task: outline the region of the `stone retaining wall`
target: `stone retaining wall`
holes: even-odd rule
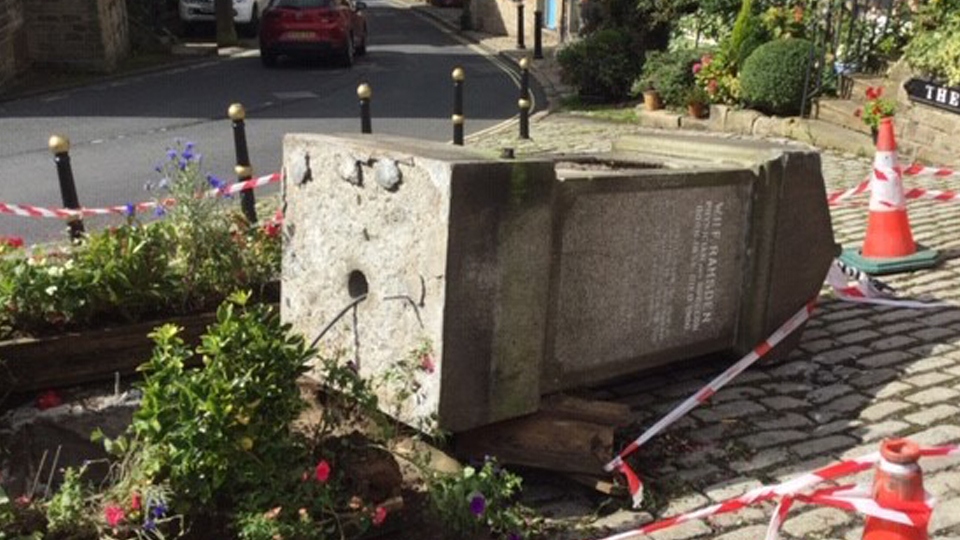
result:
[[[31,58],[38,63],[75,69],[105,72],[115,69],[119,61],[129,53],[129,44],[126,5],[124,0],[43,0],[32,2],[25,15],[29,31],[29,49]]]
[[[22,0],[0,0],[0,88],[4,87],[17,73],[26,67],[28,63],[27,52],[26,33],[24,27],[24,17]]]
[[[931,106],[910,101],[903,86],[905,82],[916,76],[903,62],[892,68],[888,76],[889,84],[897,88],[897,111],[895,119],[899,142],[903,151],[916,155],[918,159],[936,165],[960,165],[960,140],[957,136],[960,131],[960,114],[943,111]]]

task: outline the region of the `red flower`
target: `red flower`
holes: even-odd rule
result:
[[[878,99],[882,96],[883,92],[883,87],[868,87],[865,92],[868,100],[874,100]]]
[[[387,509],[379,505],[375,510],[375,511],[372,517],[372,524],[375,526],[379,526],[383,524],[387,517],[388,513]]]
[[[123,509],[115,505],[110,505],[104,508],[104,516],[107,523],[110,527],[115,527],[124,520],[125,516]]]
[[[138,492],[133,492],[131,495],[131,501],[130,506],[131,510],[135,511],[139,511],[141,508],[141,498]]]
[[[798,23],[802,22],[804,12],[802,6],[795,6],[793,12],[794,22]]]
[[[0,246],[4,246],[12,248],[21,248],[25,246],[24,241],[21,237],[9,236],[0,236]]]
[[[46,410],[58,406],[62,404],[62,399],[58,393],[53,390],[49,390],[40,394],[37,399],[36,405],[39,410]]]
[[[275,237],[279,235],[281,230],[281,223],[274,221],[272,221],[267,223],[263,226],[263,230],[266,235],[271,238]]]
[[[315,477],[318,482],[322,483],[326,483],[329,479],[331,468],[329,464],[326,460],[321,460],[317,465],[315,469]]]

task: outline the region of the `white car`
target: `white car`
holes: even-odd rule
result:
[[[203,22],[215,22],[215,13],[214,0],[179,0],[179,18],[187,25]],[[262,2],[257,0],[233,0],[234,20],[236,24],[241,25],[250,34],[255,35],[259,24]]]

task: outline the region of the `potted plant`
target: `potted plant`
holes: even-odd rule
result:
[[[865,92],[867,100],[862,108],[856,110],[854,114],[862,119],[862,120],[870,129],[875,144],[878,133],[878,127],[882,118],[891,117],[895,114],[896,104],[892,99],[882,97],[884,92],[882,87],[868,87]]]
[[[695,118],[704,118],[708,116],[709,110],[708,106],[709,98],[706,91],[698,86],[694,86],[688,91],[687,98],[687,106],[688,114]]]

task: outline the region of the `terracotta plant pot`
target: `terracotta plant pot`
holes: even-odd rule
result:
[[[709,109],[705,104],[701,103],[689,103],[688,106],[688,111],[689,115],[695,118],[705,118],[708,114]]]
[[[649,111],[653,111],[658,110],[662,108],[662,104],[659,93],[654,90],[648,90],[643,92],[644,99],[644,103],[645,109]]]

